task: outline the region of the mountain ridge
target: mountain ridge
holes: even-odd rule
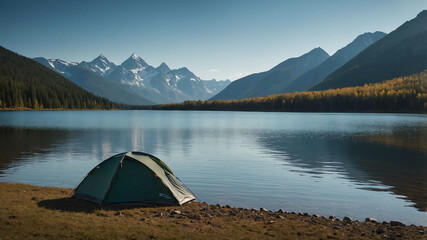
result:
[[[369,46],[348,62],[330,74],[321,82],[309,90],[321,90],[333,88],[338,88],[363,85],[363,84],[379,82],[388,79],[416,73],[422,71],[427,68],[427,31],[427,10],[423,10],[414,19],[407,21],[381,39]]]
[[[257,97],[269,95],[277,93],[278,89],[282,88],[291,82],[299,76],[324,61],[329,56],[322,48],[318,47],[298,57],[292,57],[278,64],[267,71],[253,74],[244,77],[232,82],[232,83],[219,93],[209,100],[226,100],[239,99],[251,97]]]
[[[230,81],[220,81],[210,82],[208,87],[205,80],[199,78],[187,68],[171,69],[163,62],[156,68],[150,65],[138,55],[134,53],[119,65],[116,65],[108,60],[102,53],[90,62],[73,63],[58,59],[34,58],[35,60],[52,69],[91,92],[101,95],[115,101],[132,105],[179,102],[186,100],[205,100],[222,90]],[[107,86],[115,86],[116,95],[110,91],[106,87],[101,85],[104,80]],[[84,72],[83,68],[98,75],[98,76]],[[127,92],[121,98],[116,92]],[[72,75],[71,72],[75,75],[88,79],[79,79]],[[96,90],[96,85],[100,88]],[[71,68],[76,66],[80,68]]]
[[[323,62],[317,66],[307,72],[296,79],[285,88],[280,90],[282,93],[300,91],[305,91],[312,87],[323,80],[331,73],[343,65],[350,60],[367,47],[374,43],[386,35],[385,33],[378,31],[374,32],[367,32],[359,35],[351,42],[339,50]]]

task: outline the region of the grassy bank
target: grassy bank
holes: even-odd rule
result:
[[[102,208],[89,202],[70,199],[73,190],[47,187],[40,187],[18,184],[0,183],[0,239],[56,239],[60,238],[79,239],[389,239],[427,239],[427,227],[407,226],[394,226],[389,223],[381,223],[333,220],[318,216],[290,213],[239,209],[226,206],[209,205],[204,203],[189,203],[180,207],[122,208]],[[174,209],[182,213],[173,214]]]

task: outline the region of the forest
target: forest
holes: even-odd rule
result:
[[[0,47],[0,109],[6,109],[10,110],[21,109],[111,109],[120,109],[124,106],[112,102],[107,99],[96,96],[84,90],[67,79],[36,62],[31,59],[26,58],[4,48]]]
[[[163,110],[219,110],[242,111],[273,111],[306,112],[389,112],[418,113],[427,112],[427,70],[420,73],[397,78],[379,83],[367,84],[363,86],[350,87],[320,91],[313,91],[289,93],[237,100],[192,101],[186,101],[182,103],[172,104],[168,104],[153,106],[152,109]]]

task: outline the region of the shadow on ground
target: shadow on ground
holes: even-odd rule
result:
[[[103,209],[104,210],[118,210],[138,208],[151,207],[161,207],[154,205],[145,205],[139,204],[133,205],[129,203],[109,205],[110,206],[102,206],[92,202],[84,200],[73,198],[61,198],[57,199],[53,199],[43,200],[38,202],[38,206],[46,209],[57,210],[72,212],[82,212],[91,213],[97,210]]]
[[[45,200],[38,202],[38,206],[41,207],[48,209],[54,210],[58,210],[74,212],[85,212],[90,213],[103,208],[102,206],[88,201],[72,198],[61,198],[57,199],[51,199]]]

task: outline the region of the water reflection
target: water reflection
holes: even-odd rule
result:
[[[378,191],[382,191],[387,190],[392,191],[397,195],[406,196],[405,198],[413,202],[415,207],[421,211],[427,211],[427,154],[420,151],[411,151],[412,147],[402,147],[405,141],[397,140],[397,135],[386,135],[361,137],[337,138],[333,136],[289,136],[285,133],[270,133],[260,137],[259,140],[266,148],[273,150],[273,153],[278,155],[286,153],[286,161],[300,167],[296,172],[307,173],[313,176],[321,177],[321,175],[333,172],[339,173],[352,180],[363,184],[359,187],[367,190]],[[382,183],[390,188],[377,188],[365,185],[372,183]],[[382,139],[382,141],[364,142],[367,139]],[[400,147],[393,147],[392,142],[398,142]],[[408,144],[413,144],[414,140]],[[421,141],[419,137],[417,141]]]

